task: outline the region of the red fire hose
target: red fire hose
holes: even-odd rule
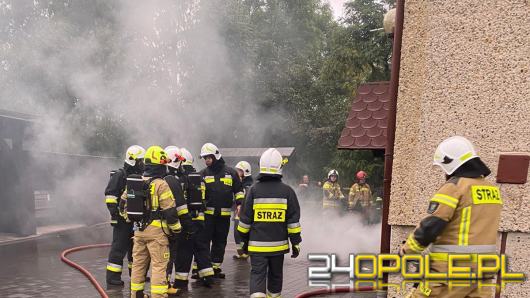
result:
[[[375,291],[374,287],[365,286],[367,287],[357,287],[353,288],[349,287],[339,287],[332,289],[319,289],[306,292],[297,295],[296,298],[304,298],[317,296],[327,294],[340,293],[361,292],[370,292]]]
[[[111,244],[93,244],[95,245],[90,245],[75,247],[66,250],[61,253],[61,260],[70,266],[78,270],[87,277],[94,286],[101,296],[103,298],[109,298],[101,285],[97,281],[91,273],[80,265],[72,261],[65,256],[70,253],[93,248],[109,247]]]

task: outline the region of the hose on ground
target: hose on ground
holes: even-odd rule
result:
[[[75,247],[65,250],[61,254],[61,260],[70,266],[76,269],[86,276],[96,289],[102,298],[108,298],[108,296],[103,288],[97,281],[91,273],[83,267],[67,258],[66,256],[71,253],[88,249],[96,248],[109,247],[111,244],[94,244],[90,245]]]
[[[331,289],[319,289],[306,292],[297,295],[296,298],[302,298],[313,297],[321,295],[339,293],[343,293],[364,292],[371,292],[377,290],[373,287],[368,286],[364,287],[339,287]]]

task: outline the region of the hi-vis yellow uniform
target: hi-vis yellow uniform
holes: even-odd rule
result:
[[[348,201],[348,209],[354,209],[358,202],[360,202],[361,206],[364,208],[370,207],[372,204],[372,194],[371,189],[369,185],[365,183],[364,184],[354,183],[350,189]]]
[[[151,269],[151,297],[168,297],[167,293],[168,287],[166,277],[166,271],[169,258],[169,243],[166,235],[172,231],[175,233],[181,231],[181,226],[178,220],[172,224],[168,224],[165,220],[153,213],[151,217],[154,220],[142,231],[137,230],[134,234],[133,261],[131,280],[131,297],[135,298],[137,292],[144,290],[145,278],[149,262]],[[161,210],[158,214],[162,213],[162,211],[171,210],[174,214],[173,218],[177,218],[177,212],[173,195],[166,181],[162,179],[154,179],[150,185],[150,190],[152,206],[152,211]],[[124,194],[122,198],[126,199],[128,195]]]
[[[447,266],[448,254],[472,254],[472,259],[470,263],[461,263],[462,266],[471,266],[474,272],[476,268],[477,254],[496,254],[497,233],[503,203],[499,189],[483,178],[469,178],[453,177],[431,198],[428,211],[429,215],[423,219],[418,227],[409,236],[403,248],[403,252],[407,254],[420,254],[431,243],[430,251],[431,267],[431,272],[447,272]],[[450,289],[447,283],[429,283],[428,288],[418,288],[411,297],[491,297],[494,287],[483,287],[479,289],[477,285],[466,287],[456,286]]]
[[[344,196],[341,190],[340,184],[337,182],[326,181],[323,185],[323,207],[325,208],[329,208],[340,207],[340,200],[344,199]]]

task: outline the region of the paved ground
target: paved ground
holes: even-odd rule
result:
[[[38,238],[0,246],[0,255],[2,259],[0,269],[0,296],[13,298],[34,297],[98,297],[97,293],[85,277],[77,271],[60,261],[59,255],[62,250],[75,246],[99,243],[106,243],[110,242],[111,226],[103,225],[68,231],[64,231],[52,236],[42,236]],[[234,261],[231,257],[236,250],[230,234],[223,270],[227,273],[227,278],[218,282],[211,290],[198,286],[194,282],[190,282],[190,291],[182,297],[248,297],[248,278],[250,267],[248,261]],[[307,270],[309,263],[304,255],[297,259],[286,258],[283,297],[293,297],[297,294],[315,288],[310,288],[307,283]],[[98,280],[101,284],[105,286],[105,266],[108,248],[99,248],[88,251],[79,252],[69,255],[71,259],[86,267]],[[312,243],[323,243],[317,247],[326,250],[326,244],[332,244],[336,246],[348,246],[348,242],[355,240],[346,233],[338,233],[346,237],[339,240],[333,239],[334,232],[327,233],[306,237],[308,244],[306,251],[316,251],[311,249]],[[128,287],[129,279],[128,274],[124,272],[125,288],[108,289],[109,297],[129,297]],[[353,296],[349,294],[341,297],[375,297],[375,294],[360,294]],[[308,228],[317,231],[308,223]],[[303,228],[307,235],[308,229]],[[335,230],[337,227],[330,225]]]

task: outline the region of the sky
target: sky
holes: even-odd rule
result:
[[[343,7],[343,4],[348,0],[327,0],[327,1],[330,5],[333,11],[335,19],[341,18],[344,10]]]

